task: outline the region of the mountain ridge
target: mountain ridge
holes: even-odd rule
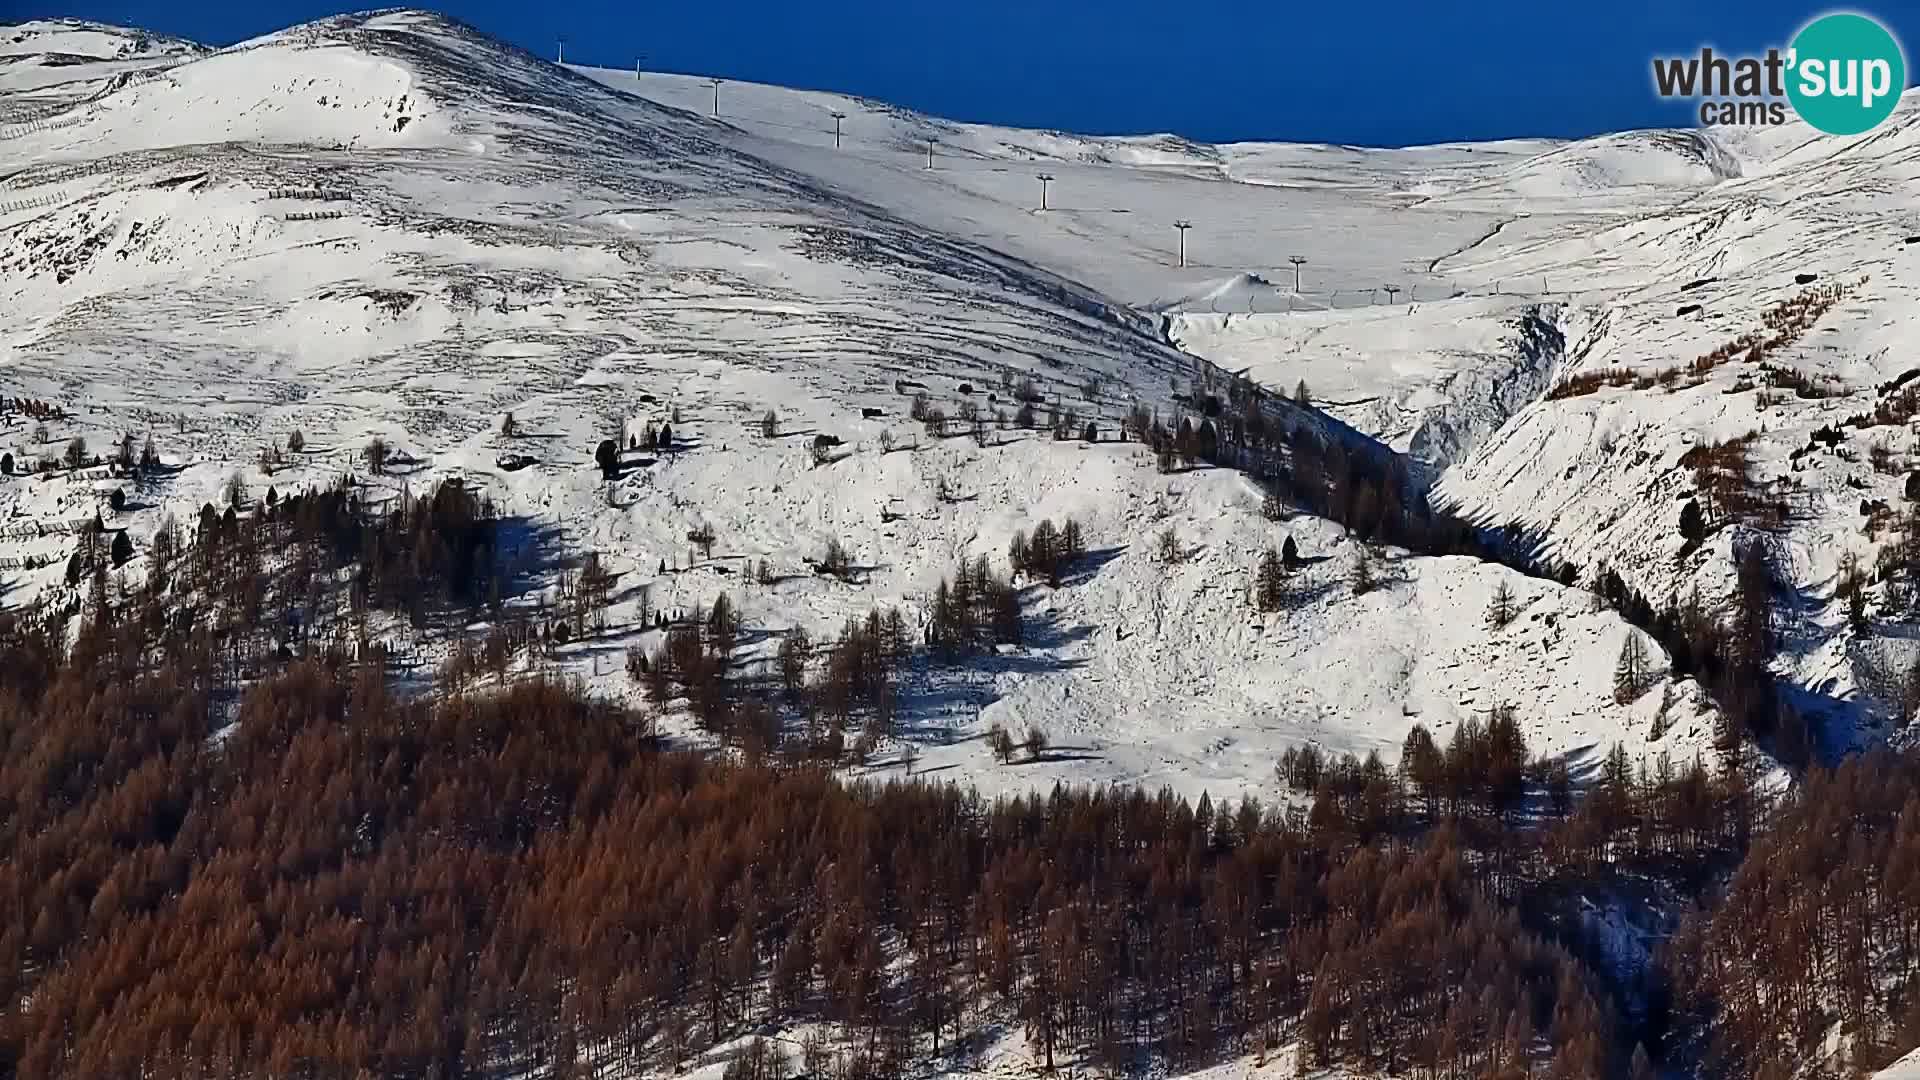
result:
[[[4,267],[6,359],[18,393],[97,403],[147,429],[177,428],[192,463],[173,503],[189,509],[295,426],[332,450],[302,465],[301,483],[356,465],[356,447],[376,433],[446,474],[484,481],[513,511],[562,523],[574,550],[626,550],[637,568],[666,562],[689,530],[736,530],[748,556],[798,563],[837,530],[877,557],[901,538],[888,499],[922,508],[916,554],[863,590],[755,602],[755,618],[820,628],[872,601],[921,603],[947,561],[1002,552],[1013,531],[1073,506],[1130,552],[1085,593],[1044,601],[1094,627],[1126,618],[1129,589],[1177,588],[1164,602],[1199,619],[1233,618],[1211,593],[1246,574],[1275,523],[1260,523],[1258,488],[1159,476],[1139,460],[1141,497],[1099,507],[1068,496],[1051,474],[1089,467],[997,425],[1032,379],[1040,401],[1108,433],[1136,405],[1191,419],[1241,371],[1285,395],[1306,382],[1329,407],[1296,417],[1358,453],[1424,453],[1450,501],[1489,526],[1524,525],[1586,574],[1596,550],[1649,594],[1666,596],[1670,573],[1636,554],[1671,527],[1636,488],[1594,486],[1637,514],[1631,536],[1544,513],[1561,499],[1532,437],[1573,405],[1544,393],[1550,383],[1611,360],[1633,323],[1678,288],[1657,278],[1700,257],[1701,238],[1740,230],[1738,204],[1694,205],[1725,188],[1763,209],[1777,176],[1721,176],[1695,136],[1631,133],[1578,142],[1364,152],[1269,143],[1210,148],[958,125],[891,108],[851,114],[839,148],[824,109],[858,99],[727,83],[715,118],[704,86],[684,77],[561,68],[439,15],[387,8],[301,25],[198,58],[76,109],[74,126],[13,139],[26,163],[5,182],[27,205],[0,218],[23,253]],[[1294,655],[1236,691],[1257,721],[1247,760],[1219,775],[1259,789],[1257,757],[1325,727],[1343,692],[1385,749],[1410,720],[1373,704],[1428,678],[1416,664],[1368,690],[1337,681],[1310,715],[1276,691],[1312,659]],[[633,431],[697,400],[708,430],[698,451],[648,468],[622,495],[575,476],[592,430]],[[1010,671],[988,696],[1015,726],[1036,715],[1084,726],[1108,754],[1164,735],[1134,709],[1115,727],[1063,700],[1106,701],[1067,665],[1030,684]],[[854,445],[853,464],[789,475],[804,455],[756,443],[747,420],[771,408]],[[920,438],[917,392],[951,415],[974,408],[988,435],[973,452],[932,438],[908,475],[865,454]],[[560,459],[511,477],[494,466],[510,447],[495,431],[507,411],[568,432]],[[1164,520],[1212,538],[1205,573],[1150,571],[1149,534]],[[1407,561],[1407,587],[1482,602],[1498,583],[1450,564]],[[1498,680],[1465,688],[1448,676],[1423,693],[1448,718],[1488,707],[1515,691]],[[932,497],[945,469],[994,501],[985,518]],[[1185,205],[1204,209],[1192,266],[1178,265],[1170,223]],[[726,575],[656,579],[687,608],[710,602]],[[1497,638],[1435,602],[1417,634]],[[1647,744],[1646,717],[1602,704],[1595,730]],[[1682,415],[1638,468],[1673,469],[1694,422]],[[1333,588],[1357,544],[1304,520],[1297,528],[1340,556],[1322,571]],[[1198,635],[1167,661],[1199,672],[1216,637]],[[1212,675],[1176,695],[1127,695],[1189,713]],[[124,388],[113,376],[131,354],[157,366],[155,378]],[[1094,662],[1125,639],[1116,625],[1095,654],[1066,641],[1053,658]],[[755,512],[755,498],[819,522],[805,531]],[[929,721],[929,731],[992,722],[983,709]],[[1058,174],[1047,210],[1037,208],[1036,162]],[[1310,249],[1304,290],[1277,255]],[[1544,317],[1573,348],[1528,345]],[[995,454],[1022,462],[1039,494],[1026,494]],[[1380,304],[1381,282],[1399,279],[1413,302]],[[112,419],[82,429],[98,444],[119,437]],[[1228,731],[1238,719],[1201,708],[1204,727]],[[1207,739],[1173,754],[1198,771]],[[941,131],[928,169],[916,139]],[[1116,498],[1125,472],[1093,472]],[[14,512],[45,513],[38,495]],[[838,468],[849,490],[822,486]]]

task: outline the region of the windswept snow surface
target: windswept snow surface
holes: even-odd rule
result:
[[[82,21],[61,19],[0,26],[0,141],[34,123],[44,123],[78,101],[96,98],[166,67],[205,54],[208,50],[180,39]]]
[[[562,665],[608,693],[631,694],[623,651],[659,640],[632,622],[641,589],[656,608],[688,612],[726,592],[745,614],[744,671],[763,675],[787,628],[826,638],[875,605],[901,604],[914,621],[960,556],[1004,559],[1012,532],[1073,514],[1094,552],[1059,588],[1028,588],[1029,642],[961,667],[916,667],[903,688],[904,732],[862,767],[1020,789],[1057,780],[1163,782],[1187,793],[1275,792],[1274,758],[1299,742],[1392,756],[1414,722],[1444,738],[1465,717],[1512,702],[1540,748],[1592,759],[1620,740],[1635,754],[1696,753],[1709,726],[1695,687],[1659,685],[1622,706],[1610,677],[1627,626],[1580,593],[1467,560],[1386,556],[1379,590],[1352,595],[1354,544],[1322,520],[1266,521],[1251,483],[1225,470],[1159,475],[1138,445],[1111,442],[1114,422],[1135,400],[1168,412],[1206,359],[1290,392],[1301,380],[1339,422],[1294,415],[1360,447],[1361,432],[1447,470],[1443,492],[1491,525],[1523,520],[1567,559],[1606,562],[1653,592],[1725,567],[1726,534],[1682,566],[1672,560],[1683,447],[1748,424],[1751,397],[1698,389],[1539,401],[1551,380],[1588,366],[1686,357],[1752,325],[1800,269],[1870,278],[1794,354],[1860,383],[1893,365],[1909,306],[1893,222],[1911,206],[1905,134],[1847,144],[1641,131],[1571,144],[1532,141],[1390,150],[1079,136],[955,124],[857,98],[727,82],[719,91],[692,77],[558,67],[437,16],[401,11],[331,18],[205,55],[183,45],[151,73],[5,134],[10,168],[0,179],[0,389],[65,405],[45,444],[17,417],[4,439],[17,461],[150,431],[179,473],[108,520],[144,546],[165,513],[190,522],[237,468],[252,495],[330,481],[376,433],[422,464],[367,483],[395,494],[459,474],[530,525],[524,567],[536,586],[552,586],[551,553],[599,552],[621,575],[609,632],[561,651]],[[71,539],[27,524],[88,519],[115,481],[66,473],[1,482],[0,572],[18,596],[58,589]],[[1789,666],[1832,670],[1815,704],[1848,695],[1842,635],[1818,601],[1832,546],[1858,529],[1829,470],[1827,503],[1795,531],[1812,605]],[[1012,412],[1024,378],[1102,429],[1094,445],[992,427],[988,438],[932,438],[906,415],[916,389],[947,411]],[[1289,535],[1308,559],[1297,607],[1261,616],[1245,596],[1257,553]],[[671,420],[677,453],[635,455],[612,486],[592,466],[594,444]],[[1041,761],[993,765],[980,736],[993,724],[1045,728],[1054,747]],[[254,465],[259,448],[300,428],[309,448],[272,477]],[[846,584],[810,572],[829,539],[845,542],[862,572]],[[1496,629],[1484,614],[1502,582],[1520,599],[1520,617]],[[1782,405],[1781,430],[1829,416],[1832,400]],[[713,558],[689,558],[687,534],[707,525],[718,538]],[[1185,558],[1166,566],[1155,538],[1172,526]],[[1703,318],[1671,318],[1680,296],[1711,301]],[[1192,220],[1186,267],[1177,266],[1175,219]],[[843,440],[824,465],[809,453],[817,434]],[[516,472],[495,465],[509,451],[537,459]],[[700,738],[672,709],[665,729]],[[501,438],[508,411],[525,435]]]
[[[1385,150],[1275,143],[1203,145],[1170,136],[1092,137],[952,123],[851,96],[726,81],[718,90],[718,119],[738,145],[947,234],[966,236],[1063,272],[1165,319],[1166,333],[1181,346],[1233,370],[1249,368],[1283,386],[1326,374],[1324,395],[1341,418],[1438,466],[1453,460],[1519,407],[1511,392],[1542,381],[1538,356],[1509,347],[1531,311],[1578,301],[1577,289],[1608,290],[1639,278],[1484,267],[1472,257],[1483,249],[1564,241],[1687,203],[1746,166],[1733,152],[1694,132],[1631,132],[1572,143],[1526,140]],[[705,115],[716,110],[711,81],[678,75],[580,69],[606,85]],[[1177,220],[1188,220],[1186,264],[1179,265]],[[840,147],[834,147],[835,111],[842,113]],[[1052,177],[1041,211],[1042,174]]]

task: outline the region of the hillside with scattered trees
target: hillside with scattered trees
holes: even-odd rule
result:
[[[1840,1023],[1848,1060],[1868,1065],[1915,1044],[1914,867],[1920,867],[1920,759],[1874,754],[1808,776],[1780,801],[1753,787],[1748,760],[1631,762],[1617,747],[1588,784],[1530,750],[1510,710],[1436,738],[1415,726],[1396,766],[1308,749],[1274,763],[1285,799],[1217,805],[1134,788],[1071,788],[991,800],[939,782],[850,783],[816,761],[813,743],[763,728],[744,758],[677,751],[656,739],[644,714],[541,679],[490,691],[396,694],[379,659],[319,648],[263,680],[237,684],[204,633],[173,638],[106,594],[75,625],[44,609],[0,620],[0,775],[6,907],[35,914],[0,931],[0,1060],[20,1076],[482,1075],[504,1068],[578,1077],[603,1068],[667,1071],[766,1025],[814,1024],[792,1068],[841,1078],[898,1075],[928,1061],[960,1061],[994,1025],[1017,1025],[1046,1067],[1076,1062],[1126,1074],[1153,1061],[1178,1070],[1291,1044],[1312,1064],[1429,1076],[1650,1077],[1655,1062],[1699,1062],[1710,1076],[1782,1076]],[[1624,984],[1581,910],[1595,899],[1650,887],[1685,914],[1659,960]],[[821,711],[883,711],[901,631],[879,612],[830,648]],[[951,650],[994,631],[994,577],[962,567],[949,583],[950,620],[926,645]],[[676,674],[723,657],[738,626],[717,606],[680,655],[650,662]],[[419,536],[467,536],[468,517],[423,508]],[[434,580],[471,565],[457,556],[415,568]]]

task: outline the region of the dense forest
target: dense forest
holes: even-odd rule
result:
[[[1419,1076],[1647,1077],[1662,1055],[1724,1077],[1783,1075],[1837,1025],[1863,1062],[1920,1040],[1913,977],[1920,926],[1920,761],[1873,754],[1807,777],[1802,793],[1771,809],[1737,770],[1611,755],[1583,789],[1560,762],[1533,758],[1510,711],[1460,726],[1443,742],[1415,728],[1398,767],[1304,751],[1275,764],[1288,799],[1217,806],[1134,789],[1067,790],[991,802],[950,785],[847,783],[801,754],[724,760],[660,747],[639,716],[541,679],[490,692],[395,696],[380,665],[322,651],[231,695],[214,665],[153,647],[144,624],[107,605],[63,648],[61,619],[20,613],[0,625],[1,897],[16,917],[0,933],[0,1064],[18,1077],[465,1076],[532,1067],[566,1077],[620,1063],[664,1071],[775,1019],[827,1021],[840,1037],[808,1040],[791,1066],[834,1077],[890,1076],[975,1045],[998,1024],[1021,1024],[1043,1062],[1082,1062],[1123,1074],[1155,1060],[1178,1069],[1298,1041],[1307,1059]],[[1642,985],[1626,986],[1600,961],[1577,900],[1654,887],[1700,902]]]

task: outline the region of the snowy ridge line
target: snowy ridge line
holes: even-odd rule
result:
[[[1028,146],[1003,142],[996,146],[940,141],[942,136],[991,138],[997,132],[1086,140],[1089,146],[1168,138],[1181,141],[1192,159],[1130,163],[1126,166],[1143,172],[1187,176],[1218,176],[1219,182],[1262,187],[1285,186],[1264,179],[1243,179],[1233,174],[1236,163],[1205,156],[1229,149],[1267,145],[1260,143],[1202,144],[1163,133],[1156,135],[1080,136],[1044,129],[1005,128],[955,121],[929,114],[920,114],[834,91],[801,91],[807,94],[828,96],[888,119],[917,124],[935,135],[935,171],[1008,173],[1007,165],[1031,167],[1037,173],[1058,164],[1118,165],[1108,158],[1042,152]],[[925,165],[927,136],[898,133],[892,138],[862,138],[859,126],[842,126],[839,151],[870,160],[895,159],[904,164]],[[788,122],[757,116],[727,114],[724,104],[717,118],[702,108],[697,117],[750,134],[753,128],[775,133],[789,131],[818,137],[819,148],[834,147],[835,130],[830,120],[818,125]],[[654,102],[640,85],[623,85],[620,75],[632,81],[632,70],[567,64],[560,66],[583,75],[619,93]],[[1565,191],[1536,197],[1551,203],[1604,202],[1615,205],[1639,193],[1632,190]],[[1509,198],[1489,181],[1476,185],[1420,196],[1411,206],[1439,200]],[[649,77],[697,79],[705,77],[676,73],[648,72]],[[1055,206],[1052,212],[1075,213],[1075,208]],[[742,79],[743,86],[777,89]],[[1388,153],[1422,149],[1409,147],[1379,151]],[[1456,251],[1438,256],[1435,263],[1460,253]],[[1360,148],[1333,147],[1346,152]],[[1658,185],[1641,185],[1653,191]]]

